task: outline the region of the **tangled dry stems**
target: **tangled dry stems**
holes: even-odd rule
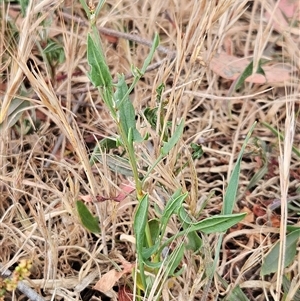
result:
[[[130,239],[120,240],[121,235],[133,236],[132,221],[136,201],[130,197],[119,204],[112,202],[96,203],[89,206],[100,218],[101,236],[91,235],[80,225],[73,203],[82,195],[116,196],[125,177],[117,175],[104,164],[98,164],[91,169],[88,159],[97,139],[114,136],[116,130],[96,91],[91,86],[87,77],[86,38],[89,28],[85,24],[86,17],[78,3],[63,4],[59,1],[43,1],[38,5],[31,2],[31,12],[27,17],[14,20],[19,32],[19,42],[12,44],[7,19],[2,18],[2,24],[1,53],[2,74],[7,74],[3,86],[2,117],[15,95],[20,97],[20,88],[24,83],[31,88],[26,97],[42,122],[41,126],[29,135],[22,135],[12,127],[1,130],[1,183],[0,222],[1,236],[0,259],[3,271],[12,267],[22,258],[33,259],[32,277],[27,283],[48,299],[53,296],[58,300],[85,300],[84,289],[93,285],[103,274],[122,262],[135,260],[135,248]],[[126,31],[139,39],[119,35],[113,43],[103,34],[103,46],[112,74],[123,73],[128,74],[131,65],[141,66],[148,51],[148,45],[140,41],[150,41],[155,32],[159,32],[162,48],[154,54],[157,69],[148,71],[130,97],[136,109],[141,115],[144,107],[156,107],[156,89],[160,83],[165,83],[166,88],[163,94],[166,104],[165,119],[172,121],[173,127],[182,116],[187,122],[182,142],[173,150],[164,163],[156,168],[148,188],[152,203],[162,207],[166,198],[181,185],[190,193],[186,206],[194,215],[211,190],[216,191],[202,213],[203,217],[220,212],[225,187],[236,156],[250,127],[255,120],[269,123],[283,133],[286,116],[286,102],[295,102],[299,111],[299,81],[293,72],[288,83],[279,81],[271,84],[247,84],[245,89],[227,96],[233,82],[220,77],[209,68],[210,61],[223,47],[229,53],[240,57],[252,56],[255,62],[263,55],[265,49],[272,49],[272,64],[292,64],[297,71],[299,59],[299,38],[285,32],[283,44],[278,37],[278,33],[270,29],[271,23],[265,25],[259,13],[262,3],[256,0],[250,8],[245,1],[156,1],[149,2],[107,1],[97,22],[98,26],[120,32]],[[268,173],[250,191],[246,189],[250,179],[262,167],[261,149],[252,147],[246,155],[241,169],[240,188],[236,211],[249,210],[248,218],[225,237],[217,273],[233,286],[239,285],[251,300],[276,299],[276,279],[272,277],[261,278],[259,274],[263,257],[279,237],[278,212],[272,212],[272,220],[256,215],[255,208],[266,208],[271,201],[281,197],[278,138],[259,122],[254,135],[267,145]],[[203,254],[185,253],[184,273],[179,277],[164,284],[163,300],[201,300],[207,284],[207,270],[212,260],[217,235],[210,235],[204,238],[205,246]],[[66,61],[51,70],[40,56],[38,45],[43,45],[43,29],[48,37],[61,42],[66,56]],[[191,159],[188,146],[192,141],[203,144],[204,156],[175,176],[177,153],[183,154],[181,164]],[[141,133],[150,132],[153,144],[152,155],[147,148],[139,147],[138,153],[141,161],[146,157],[150,162],[155,160],[159,145],[157,134],[146,124],[140,123]],[[299,186],[299,159],[292,153],[289,180],[286,184],[286,193],[295,194]],[[227,295],[227,291],[215,277],[215,283],[208,288],[204,301]],[[170,233],[176,233],[181,226],[175,219],[169,226]],[[288,270],[299,278],[299,265],[293,264]],[[14,12],[15,8],[2,6],[2,16]],[[299,124],[295,123],[295,142],[299,144]],[[300,224],[296,216],[286,217],[290,223]],[[264,8],[269,8],[273,1],[265,1]],[[132,278],[123,280],[129,285],[133,285]],[[33,61],[34,68],[29,68],[28,59]],[[152,205],[150,215],[156,216]]]

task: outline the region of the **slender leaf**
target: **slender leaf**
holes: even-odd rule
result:
[[[243,154],[246,146],[248,142],[256,124],[256,121],[252,126],[249,132],[246,137],[239,154],[237,160],[237,161],[232,172],[224,198],[223,207],[223,214],[231,214],[233,210],[236,199],[237,192],[239,179],[240,169]]]
[[[77,211],[79,215],[81,221],[84,227],[88,230],[93,233],[100,233],[99,222],[99,221],[98,217],[94,217],[90,212],[86,205],[82,202],[80,201],[76,201],[76,205]]]
[[[110,170],[114,171],[114,172],[122,174],[126,176],[133,176],[132,168],[131,167],[128,159],[115,155],[102,154],[101,151],[98,152],[94,151],[90,159],[90,164],[92,165],[96,163],[97,162],[104,163],[108,166]]]
[[[118,79],[117,89],[115,93],[116,104],[119,111],[119,118],[118,118],[123,131],[126,136],[128,137],[129,133],[129,129],[132,129],[133,141],[141,142],[143,139],[136,127],[135,112],[133,105],[129,98],[127,94],[128,89],[127,84],[126,84],[124,75],[120,75]]]
[[[134,219],[134,228],[136,240],[136,244],[138,259],[138,263],[140,271],[141,280],[145,290],[146,287],[146,280],[144,270],[144,261],[142,255],[144,245],[145,237],[145,232],[147,221],[149,202],[147,193],[141,200],[138,206]]]
[[[226,298],[225,301],[250,301],[244,293],[239,286],[236,286],[229,294]]]
[[[187,234],[188,240],[187,249],[190,249],[194,251],[195,252],[199,251],[202,246],[202,240],[196,232],[190,232],[188,233]],[[192,221],[185,209],[182,206],[178,212],[179,217],[182,224],[183,229],[186,230],[189,228],[192,223]]]
[[[91,81],[95,87],[111,87],[112,85],[112,78],[110,72],[106,63],[101,49],[101,45],[95,42],[89,33],[87,41],[87,56],[88,62],[91,68],[89,73],[88,74],[89,77]]]
[[[261,275],[263,276],[277,271],[278,267],[279,257],[280,241],[277,241],[277,242],[271,250],[266,256],[261,269]],[[300,230],[295,230],[287,235],[286,240],[285,259],[284,266],[286,267],[290,265],[293,261],[295,257],[297,249],[297,244],[299,240],[300,236]]]
[[[15,125],[19,120],[23,112],[30,108],[30,102],[26,100],[17,98],[14,98],[10,103],[8,108],[7,115],[7,121],[0,124],[0,131],[3,127],[3,125],[7,126],[9,128]]]
[[[188,234],[189,232],[200,231],[206,234],[216,233],[219,232],[223,232],[225,231],[236,224],[242,220],[243,220],[246,215],[246,213],[240,213],[238,214],[220,215],[216,215],[205,219],[199,222],[190,224],[190,225],[189,229],[188,227],[187,230]]]
[[[156,242],[160,232],[160,228],[161,222],[157,219],[153,219],[148,222],[151,235],[152,242]],[[146,242],[143,244],[146,245]]]
[[[169,256],[170,260],[168,262],[167,266],[167,270],[168,276],[173,276],[175,272],[175,271],[180,263],[183,257],[185,249],[185,245],[183,244],[181,244],[180,247],[173,251],[173,253]]]
[[[148,55],[144,62],[143,66],[141,70],[141,74],[143,74],[145,73],[147,68],[151,62],[155,51],[159,44],[159,36],[160,35],[156,34],[155,35],[152,46]]]
[[[277,130],[269,124],[265,122],[262,122],[263,125],[267,128],[282,141],[284,140],[284,135]],[[300,156],[300,149],[299,149],[294,146],[293,145],[292,150],[299,158]]]
[[[185,200],[188,195],[188,193],[185,193],[174,198],[174,196],[171,197],[166,206],[164,210],[160,220],[162,229],[161,230],[161,236],[163,237],[166,228],[171,215],[179,211],[179,210],[182,206],[183,201]],[[181,190],[182,189],[178,189],[174,194],[176,196]]]
[[[225,231],[242,220],[243,220],[247,213],[238,213],[240,214],[220,215],[211,217],[199,222],[195,223],[188,223],[185,225],[186,229],[177,233],[170,238],[165,241],[160,247],[159,252],[165,247],[172,243],[175,239],[184,235],[193,234],[198,234],[195,232],[200,231],[206,234],[221,232]],[[184,213],[184,209],[180,211],[180,217],[183,214],[187,214],[186,212]]]
[[[142,255],[143,260],[146,262],[146,260],[148,260],[153,254],[157,253],[158,249],[159,251],[160,246],[160,242],[159,241],[152,246],[147,248],[143,248]]]
[[[254,66],[253,61],[251,61],[240,76],[239,77],[234,87],[235,91],[239,89],[244,83],[247,78],[253,74],[253,68]],[[262,67],[263,64],[268,62],[260,59],[258,63],[258,67],[256,71],[256,74],[260,74],[264,76],[265,76],[265,73]]]
[[[290,289],[294,289],[295,281],[294,282],[293,286],[291,282],[284,274],[282,279],[283,287],[284,292],[287,294],[292,290]],[[300,301],[300,291],[299,289],[295,291],[294,290],[294,295],[289,297],[291,297],[293,298],[288,300],[291,300],[296,301]]]
[[[184,124],[184,120],[181,120],[181,121],[177,127],[171,138],[170,138],[168,142],[164,142],[164,144],[162,148],[161,149],[161,154],[165,156],[166,155],[170,152],[170,151],[177,143],[181,137],[183,132]]]

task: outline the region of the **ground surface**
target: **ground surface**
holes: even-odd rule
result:
[[[131,65],[142,67],[155,33],[160,35],[160,48],[155,52],[151,67],[129,96],[136,110],[137,129],[144,135],[149,134],[149,144],[135,146],[141,170],[145,161],[154,162],[159,152],[159,126],[144,121],[144,110],[158,108],[158,94],[156,90],[161,84],[165,85],[161,98],[161,123],[170,122],[167,132],[172,133],[181,118],[185,120],[184,132],[180,141],[154,170],[146,187],[151,203],[148,218],[157,216],[157,208],[163,208],[165,200],[179,187],[190,193],[184,205],[196,221],[221,213],[224,194],[235,161],[247,134],[255,121],[258,121],[242,160],[238,192],[234,212],[248,212],[247,217],[224,235],[215,275],[210,283],[207,271],[213,262],[218,234],[203,235],[204,248],[199,252],[186,251],[181,264],[184,268],[181,275],[164,282],[161,300],[236,300],[241,300],[232,296],[232,289],[239,287],[250,300],[299,300],[299,254],[298,249],[284,274],[286,279],[293,280],[283,295],[275,291],[278,281],[277,272],[263,277],[260,274],[263,260],[272,246],[285,235],[281,226],[282,207],[279,202],[289,202],[288,215],[283,219],[289,225],[299,226],[299,182],[300,178],[299,151],[300,134],[299,119],[299,77],[300,57],[299,18],[296,5],[279,0],[279,10],[274,10],[276,1],[198,1],[172,1],[106,1],[97,19],[105,55],[113,78],[123,72],[131,83]],[[126,284],[128,293],[132,293],[135,281],[131,273],[124,275],[106,295],[90,289],[103,275],[125,261],[135,263],[136,258],[133,228],[133,217],[137,203],[134,192],[117,202],[113,200],[120,194],[125,184],[133,184],[131,176],[122,174],[110,161],[113,156],[123,156],[121,147],[109,151],[87,171],[88,161],[98,141],[116,136],[116,127],[98,92],[91,84],[87,75],[86,41],[89,30],[89,21],[79,1],[44,1],[29,4],[29,14],[21,16],[19,4],[5,2],[1,4],[1,106],[0,247],[1,271],[12,270],[22,258],[32,259],[33,264],[27,284],[47,300],[132,300],[138,297],[125,297],[122,293]],[[84,200],[91,211],[100,218],[101,235],[92,234],[82,226],[75,207],[76,200]],[[252,74],[237,90],[235,84],[251,61],[258,72],[262,67],[265,74]],[[279,133],[287,136],[289,128],[286,119],[292,122],[291,116],[295,116],[294,141],[280,142]],[[168,234],[175,233],[182,227],[178,219],[172,219],[168,225]],[[202,145],[203,155],[193,160],[191,143]],[[28,300],[19,292],[5,294],[8,300]],[[284,180],[284,166],[289,170],[289,177]],[[295,148],[289,157],[288,150],[293,144]],[[262,66],[258,59],[268,59]],[[206,205],[200,214],[200,207],[205,201]],[[285,161],[280,165],[281,154]]]

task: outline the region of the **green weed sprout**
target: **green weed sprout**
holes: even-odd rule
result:
[[[232,214],[232,210],[235,200],[242,153],[240,154],[239,159],[233,173],[233,183],[229,183],[229,190],[226,195],[223,213],[196,222],[191,218],[187,210],[183,207],[183,203],[188,196],[187,192],[183,192],[181,188],[177,189],[166,203],[158,219],[149,220],[148,212],[149,206],[149,195],[144,190],[144,184],[151,172],[169,153],[181,138],[184,127],[184,120],[180,121],[171,137],[165,137],[167,133],[161,133],[164,141],[158,157],[153,164],[149,166],[145,175],[141,177],[138,170],[136,151],[134,145],[144,141],[136,126],[135,110],[129,96],[137,83],[144,74],[152,59],[155,51],[159,44],[159,36],[155,35],[152,46],[142,68],[132,67],[133,81],[129,87],[126,83],[124,75],[118,75],[117,84],[113,84],[112,76],[103,53],[98,30],[95,25],[96,18],[104,1],[100,1],[96,8],[92,4],[88,5],[82,0],[80,0],[90,20],[91,31],[87,38],[87,57],[90,68],[88,75],[93,85],[98,88],[99,93],[117,127],[119,137],[117,143],[124,148],[130,164],[135,185],[138,204],[133,225],[135,234],[138,265],[137,284],[138,289],[148,295],[156,277],[162,267],[167,267],[164,277],[172,277],[181,273],[180,264],[186,249],[190,249],[195,252],[200,252],[202,245],[202,240],[198,233],[208,234],[225,231],[243,219],[245,214]],[[182,224],[182,230],[166,240],[166,230],[170,219],[175,214]],[[182,244],[170,255],[163,255],[164,250],[178,237],[187,237],[189,244]],[[86,210],[78,210],[81,220],[94,220],[89,213],[84,217]],[[156,289],[155,295],[159,298],[162,287],[161,282]],[[100,227],[96,227],[97,233]],[[93,222],[97,223],[96,217]]]

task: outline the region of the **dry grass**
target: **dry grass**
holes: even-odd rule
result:
[[[201,254],[185,253],[182,275],[163,284],[162,300],[220,300],[229,295],[230,289],[239,285],[250,300],[282,300],[281,288],[281,276],[287,273],[282,265],[276,275],[260,277],[261,260],[280,237],[284,250],[285,225],[299,225],[300,221],[296,212],[286,207],[289,198],[299,194],[300,159],[291,150],[291,146],[299,147],[300,136],[299,123],[299,31],[273,30],[275,15],[268,19],[262,12],[268,11],[272,15],[273,1],[197,1],[106,1],[97,21],[98,26],[114,30],[102,36],[103,46],[113,77],[120,73],[130,74],[130,65],[141,66],[149,50],[148,42],[159,32],[162,46],[155,54],[154,59],[157,68],[147,73],[130,96],[139,115],[147,107],[156,107],[156,88],[163,82],[166,86],[163,96],[166,103],[165,120],[171,121],[174,129],[179,119],[184,117],[186,126],[181,143],[174,148],[164,162],[157,166],[147,187],[152,203],[150,216],[155,216],[154,204],[161,208],[165,200],[180,186],[190,193],[185,205],[195,217],[200,205],[211,192],[216,191],[199,218],[208,217],[220,212],[226,183],[245,136],[254,121],[259,120],[253,136],[258,139],[256,144],[252,141],[242,163],[239,192],[235,210],[248,212],[247,218],[224,236],[217,273],[230,285],[226,290],[216,275],[210,284],[206,272],[213,260],[216,234],[204,237],[204,250]],[[0,271],[10,270],[23,258],[33,259],[32,276],[25,282],[47,300],[91,300],[92,287],[101,276],[125,260],[135,262],[135,249],[132,224],[136,201],[132,195],[119,204],[112,201],[88,205],[100,218],[101,235],[92,235],[81,225],[75,209],[75,202],[82,196],[116,196],[125,177],[114,173],[105,163],[89,167],[89,157],[97,140],[116,135],[116,129],[97,92],[91,85],[87,76],[86,39],[89,28],[80,3],[56,1],[29,2],[29,14],[23,19],[19,14],[19,7],[2,2],[1,9],[1,118],[0,231]],[[237,92],[231,89],[233,81],[215,73],[210,66],[212,60],[220,64],[226,63],[217,59],[221,50],[238,58],[249,57],[257,67],[260,57],[271,57],[269,65],[290,68],[289,79],[259,84],[247,83]],[[159,149],[159,138],[157,132],[138,120],[141,133],[151,132],[152,149],[138,146],[137,155],[154,162]],[[47,61],[40,53],[50,38],[62,45],[66,60],[54,66],[53,61]],[[178,166],[177,153],[182,154],[182,164],[191,159],[189,148],[191,142],[203,144],[204,155],[177,175],[174,172]],[[29,101],[30,107],[25,108],[16,125],[11,127],[7,123],[9,108],[15,97]],[[288,269],[289,276],[294,279],[292,290],[299,289],[300,267],[296,260]],[[266,172],[251,189],[247,189],[250,180],[265,164]],[[268,123],[287,136],[283,144],[262,122]],[[42,123],[27,134],[24,130],[24,119],[29,120],[35,128],[35,117]],[[126,284],[131,289],[134,285],[134,277],[122,277],[118,285]],[[175,234],[182,226],[174,219],[167,230]],[[7,300],[28,300],[18,292],[7,296]],[[280,198],[283,206],[271,212],[270,205]],[[107,294],[114,300],[118,297],[113,290]],[[122,37],[123,32],[130,33],[133,37]]]

